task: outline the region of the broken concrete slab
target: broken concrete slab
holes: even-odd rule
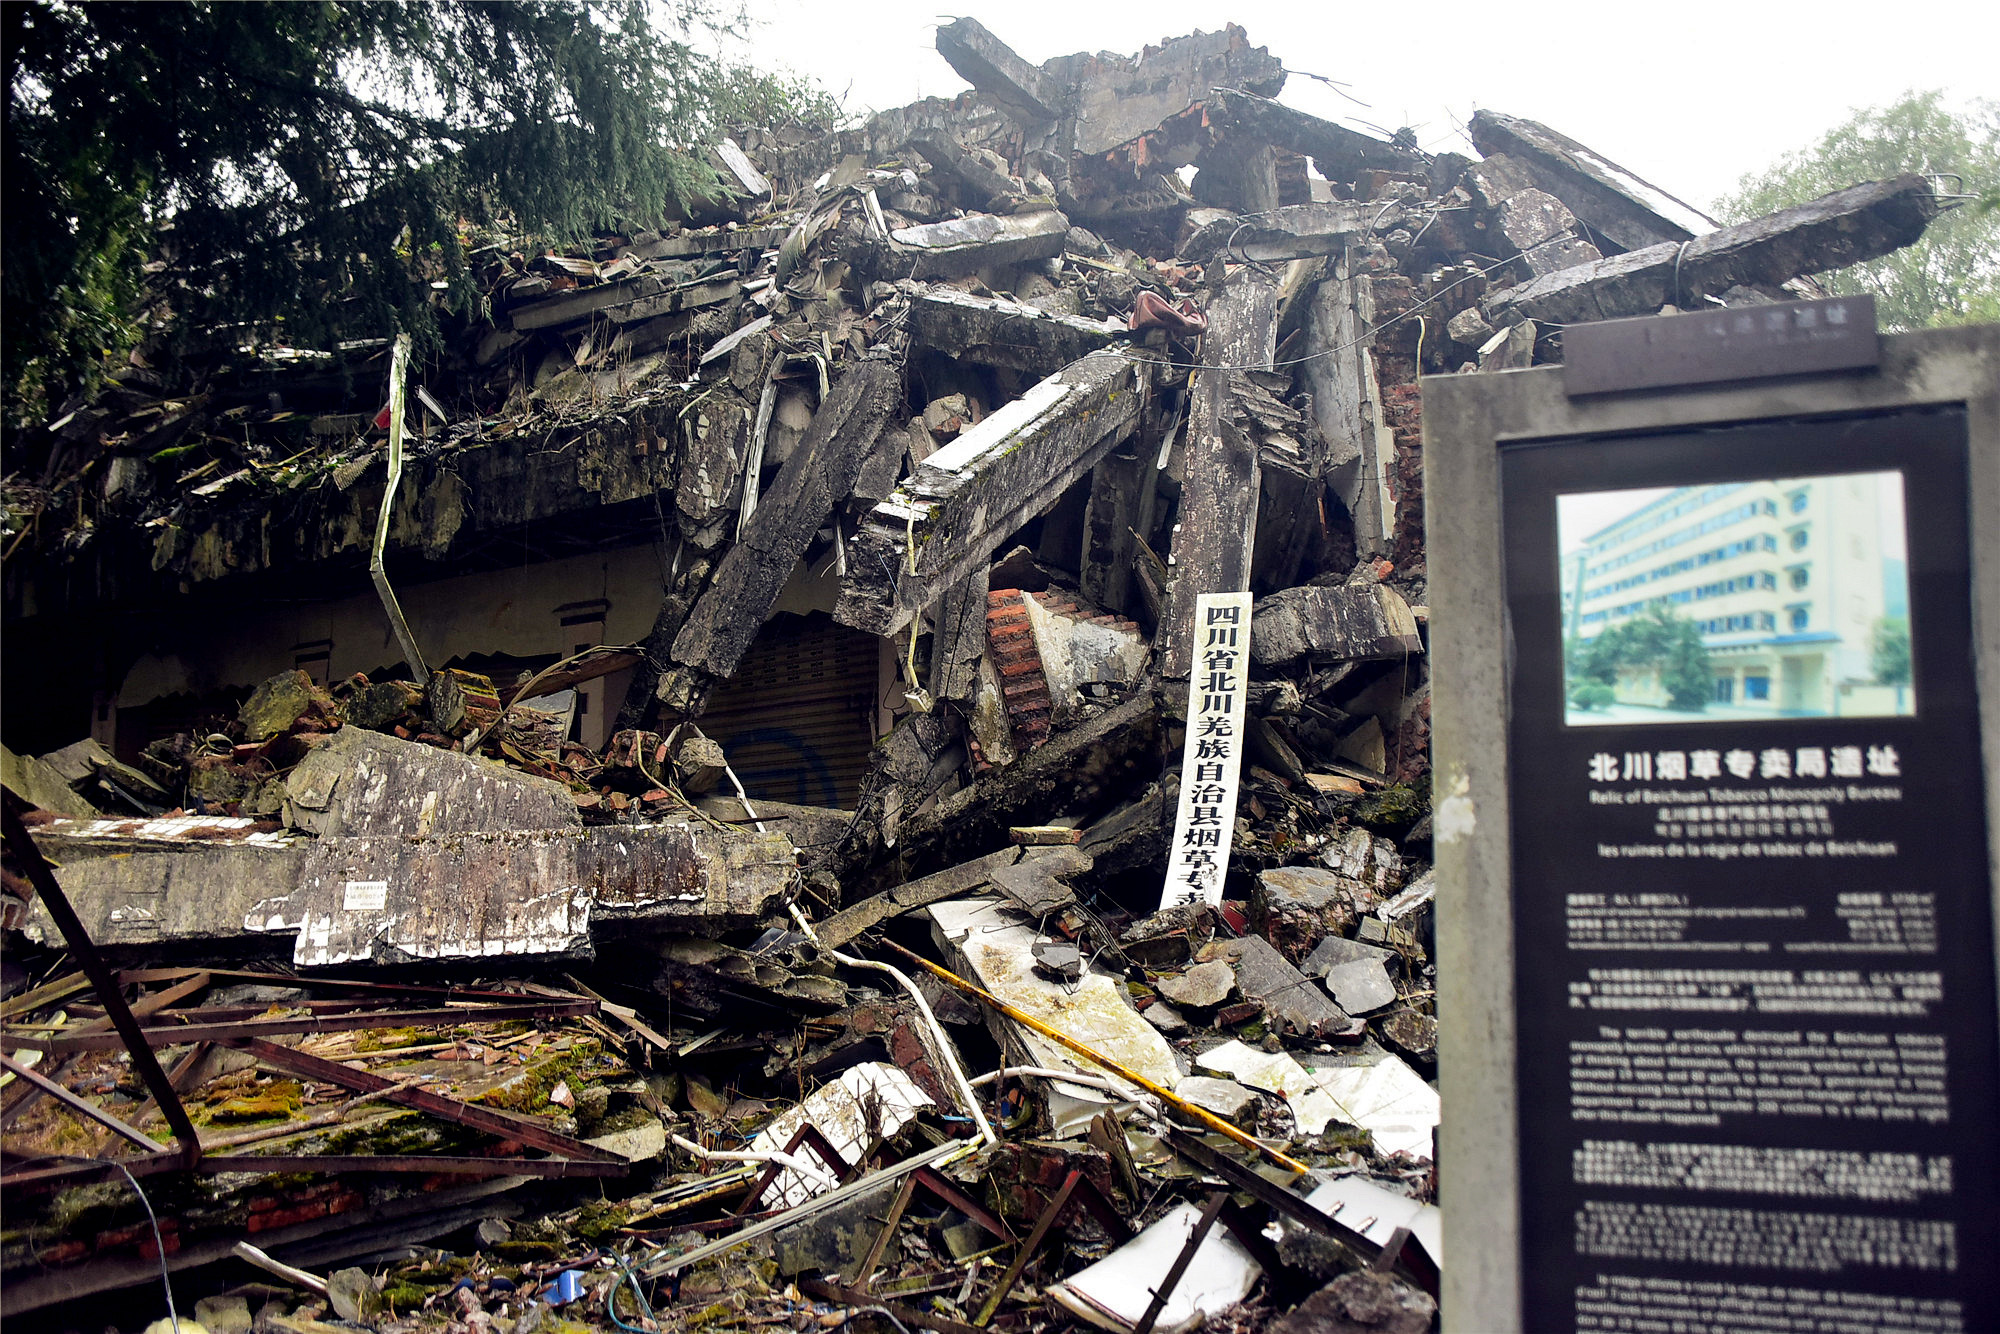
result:
[[[1197,229],[1180,247],[1180,253],[1190,260],[1202,260],[1220,254],[1230,262],[1271,263],[1333,254],[1358,236],[1392,229],[1404,219],[1405,209],[1397,203],[1334,201],[1292,205],[1249,217],[1226,214]]]
[[[1536,185],[1561,200],[1579,219],[1627,251],[1667,242],[1682,242],[1716,229],[1720,224],[1690,205],[1642,179],[1581,144],[1536,122],[1482,109],[1473,115],[1467,129],[1475,145],[1487,158],[1507,154]]]
[[[1233,1123],[1241,1124],[1258,1107],[1260,1100],[1256,1093],[1233,1080],[1190,1074],[1173,1087],[1178,1096]]]
[[[247,930],[295,935],[292,962],[302,967],[520,955],[576,956],[588,953],[592,893],[574,877],[577,841],[492,832],[460,833],[446,840],[410,839],[393,835],[320,840],[306,851],[298,887],[286,895],[259,900],[244,916]]]
[[[54,765],[39,758],[16,755],[10,750],[0,746],[0,782],[29,805],[52,814],[92,820],[98,815],[97,809],[77,792]]]
[[[1075,892],[1049,868],[1035,861],[1025,860],[1014,865],[998,867],[990,873],[990,882],[1016,906],[1039,920],[1075,903]]]
[[[1074,152],[1084,156],[1106,154],[1145,135],[1190,107],[1214,98],[1219,89],[1246,89],[1258,96],[1275,97],[1286,79],[1283,64],[1264,47],[1251,47],[1242,28],[1227,24],[1222,31],[1185,35],[1146,49],[1137,59],[1082,56],[1069,58],[1076,77]]]
[[[1122,979],[1093,967],[1074,986],[1052,982],[1035,974],[1033,947],[1042,937],[999,898],[974,898],[936,904],[929,908],[934,936],[952,968],[1002,1000],[1155,1083],[1171,1087],[1185,1074],[1162,1035],[1132,1007]],[[1084,1063],[1064,1047],[993,1012],[988,1023],[1012,1063],[1071,1070],[1103,1079],[1104,1071]],[[1109,1096],[1098,1088],[1055,1081],[1049,1087],[1049,1112],[1058,1138],[1081,1134],[1109,1103]],[[1127,1096],[1137,1096],[1141,1090],[1129,1087]]]
[[[910,325],[916,344],[959,361],[1007,368],[1043,377],[1086,355],[1110,345],[1122,326],[1112,321],[1057,314],[1005,298],[978,296],[942,286],[926,288],[912,299]]]
[[[466,832],[423,837],[398,834],[310,839],[257,830],[249,818],[187,817],[173,821],[58,822],[35,830],[36,843],[61,864],[60,882],[92,938],[105,947],[173,945],[227,953],[268,953],[280,946],[300,964],[339,952],[357,959],[482,957],[552,948],[583,950],[583,924],[700,924],[703,930],[729,930],[755,923],[781,898],[795,875],[794,850],[781,835],[725,831],[702,825]],[[56,940],[53,926],[38,908],[26,928],[32,940]]]
[[[1220,130],[1226,142],[1238,140],[1272,145],[1309,156],[1320,173],[1330,181],[1353,182],[1372,169],[1406,173],[1424,172],[1429,162],[1423,154],[1309,115],[1250,92],[1236,91],[1241,85],[1215,87],[1208,97],[1207,112],[1210,124]]]
[[[1360,958],[1337,964],[1326,971],[1324,978],[1327,989],[1341,1009],[1352,1015],[1364,1015],[1395,1003],[1400,998],[1380,958]]]
[[[468,833],[575,828],[582,824],[571,792],[560,784],[525,774],[495,763],[355,727],[345,727],[308,754],[285,779],[287,824],[323,836],[441,836]]]
[[[1314,867],[1283,867],[1261,872],[1251,898],[1252,919],[1262,934],[1286,957],[1312,973],[1306,963],[1325,939],[1338,937],[1355,928],[1359,913],[1357,902],[1364,894],[1355,880]]]
[[[1156,985],[1156,990],[1174,1004],[1196,1009],[1211,1009],[1224,1003],[1238,990],[1235,968],[1226,960],[1213,960],[1191,967],[1182,974],[1162,978]]]
[[[1269,1017],[1289,1032],[1303,1037],[1320,1038],[1345,1035],[1356,1028],[1353,1020],[1329,1000],[1323,992],[1262,937],[1248,936],[1232,940],[1218,939],[1202,949],[1197,957],[1200,961],[1227,960],[1234,968],[1238,986],[1247,1000],[1262,1002]]]
[[[1372,960],[1386,964],[1398,957],[1395,950],[1335,935],[1324,938],[1300,966],[1306,975],[1324,978],[1332,969],[1357,961]]]
[[[1265,666],[1281,666],[1310,655],[1343,660],[1394,659],[1424,652],[1417,623],[1406,601],[1394,589],[1380,583],[1329,587],[1313,586],[1289,589],[1256,602],[1250,643],[1253,661]]]
[[[1526,190],[1509,197],[1495,209],[1490,235],[1499,243],[1497,247],[1503,254],[1517,257],[1525,280],[1603,258],[1601,250],[1576,234],[1576,218],[1557,197],[1537,189]]]
[[[1496,327],[1528,320],[1573,323],[1654,313],[1666,304],[1687,307],[1733,286],[1778,286],[1796,277],[1843,267],[1881,256],[1916,241],[1942,208],[1927,178],[1910,173],[1887,181],[1865,183],[1741,224],[1712,231],[1684,243],[1663,243],[1561,271],[1487,296],[1481,308]]]
[[[1036,128],[1057,118],[1067,90],[1051,86],[1053,82],[1042,70],[1024,60],[974,18],[962,17],[937,29],[934,45],[949,65],[988,101],[1027,128]]]
[[[260,742],[289,729],[293,723],[326,696],[304,671],[296,670],[277,674],[260,683],[241,706],[238,717],[247,741]]]
[[[1062,213],[1050,209],[1010,215],[974,214],[935,223],[892,230],[885,265],[895,278],[954,278],[994,269],[1048,259],[1060,254],[1071,223]]]
[[[1109,350],[1087,356],[1045,380],[929,456],[903,486],[869,513],[852,543],[834,619],[840,623],[886,636],[902,629],[917,611],[978,569],[1028,519],[1046,510],[1137,423],[1148,374],[1145,363]]]

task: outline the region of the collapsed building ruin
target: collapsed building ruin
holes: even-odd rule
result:
[[[178,1092],[288,1147],[233,1170],[222,1142],[163,1242],[96,1167],[40,1168],[47,1195],[10,1199],[6,1304],[25,1311],[222,1258],[247,1231],[299,1265],[375,1259],[509,1216],[495,1201],[537,1176],[651,1174],[577,1243],[670,1242],[641,1271],[737,1318],[792,1280],[829,1310],[862,1306],[920,1176],[965,1246],[903,1248],[896,1312],[939,1329],[1082,1318],[1116,1329],[1181,1327],[1241,1300],[1264,1271],[1269,1328],[1430,1328],[1437,1249],[1427,1216],[1436,1024],[1428,959],[1428,682],[1420,375],[1499,372],[1558,360],[1568,324],[1815,293],[1811,276],[1910,244],[1942,207],[1928,180],[1906,175],[1728,228],[1548,127],[1482,110],[1468,126],[1477,161],[1359,132],[1279,104],[1283,65],[1238,29],[1029,66],[975,20],[958,19],[936,41],[972,91],[895,110],[831,135],[743,127],[713,153],[728,189],[680,225],[565,253],[496,231],[473,252],[486,303],[415,366],[388,340],[306,351],[228,329],[192,331],[170,378],[136,355],[109,390],[19,437],[8,485],[6,774],[89,937],[125,964],[153,1025],[210,1025],[173,1044]],[[1161,910],[1197,594],[1254,593],[1246,767],[1225,904]],[[899,939],[1180,1097],[1336,1172],[1273,1210],[1289,1240],[1259,1251],[1260,1219],[1203,1242],[1221,1206],[1161,1216],[1148,1175],[1245,1181],[1244,1145],[1120,1121],[1175,1112],[1007,1015],[919,979],[940,1019],[840,951]],[[8,1038],[136,1120],[148,1096],[93,1065],[115,1036],[72,986],[11,976]],[[1213,1282],[1148,1312],[1079,1259],[1114,1265],[1127,1232],[1170,1222]],[[945,1177],[941,1115],[986,1125],[953,1044],[1017,1068],[1040,1108]],[[351,1092],[408,1141],[315,1173],[304,1212],[261,1176],[353,1148],[309,1110]],[[474,1002],[445,987],[397,1027],[310,989],[326,978],[481,979]],[[392,1286],[431,1313],[498,1312],[560,1247],[538,1234],[507,1284],[452,1288],[399,1269]],[[774,1271],[696,1246],[726,1185],[777,1239]],[[821,1153],[818,1175],[879,1181],[865,1225],[797,1163],[846,1100],[869,1124]],[[323,1068],[421,1050],[431,1105]],[[501,1137],[507,1175],[403,1124],[429,1113]],[[12,1072],[4,1119],[51,1139],[57,1095]],[[6,920],[34,961],[65,936],[23,889]],[[455,1186],[382,1185],[392,1154],[429,1152]],[[701,1176],[754,1129],[771,1166]],[[1071,1258],[1037,1250],[1056,1226]]]

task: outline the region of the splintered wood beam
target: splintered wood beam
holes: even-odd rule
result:
[[[1247,266],[1228,278],[1207,306],[1208,330],[1202,341],[1202,369],[1196,372],[1191,400],[1179,518],[1173,541],[1170,604],[1159,631],[1163,676],[1185,678],[1189,668],[1193,612],[1198,594],[1248,590],[1261,488],[1260,466],[1255,446],[1229,423],[1223,406],[1231,391],[1232,368],[1269,367],[1275,355],[1279,290],[1276,277]]]
[[[927,458],[909,479],[865,518],[850,549],[834,620],[881,635],[892,635],[951,587],[983,567],[994,552],[1028,521],[1043,513],[1136,426],[1152,365],[1131,352],[1105,351],[1082,358],[1037,385]]]

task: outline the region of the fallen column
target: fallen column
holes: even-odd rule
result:
[[[1137,422],[1147,374],[1140,361],[1121,352],[1103,352],[1081,359],[992,414],[922,462],[912,478],[865,517],[850,549],[834,620],[881,635],[894,634],[949,587],[983,567],[993,552],[1028,520],[1048,509],[1082,474],[1097,463]]]
[[[1366,584],[1355,586],[1293,588],[1258,601],[1252,617],[1251,655],[1256,664],[1279,667],[1309,655],[1346,661],[1392,658],[1424,652],[1417,623],[1403,596],[1384,584]]]
[[[1064,89],[1049,87],[1051,82],[1041,69],[1028,63],[974,18],[966,17],[938,28],[934,45],[950,66],[988,101],[1024,126],[1033,127],[1057,119]]]
[[[1231,276],[1206,308],[1209,330],[1203,341],[1203,367],[1197,374],[1190,402],[1179,522],[1173,545],[1174,576],[1169,610],[1160,626],[1164,677],[1186,677],[1190,665],[1194,608],[1198,594],[1248,590],[1260,490],[1260,467],[1255,446],[1226,420],[1223,401],[1230,395],[1232,368],[1269,366],[1275,354],[1278,294],[1275,279],[1248,267]]]
[[[840,499],[847,495],[902,397],[898,375],[886,362],[870,361],[857,364],[838,382],[747,524],[739,542],[720,559],[713,580],[694,605],[673,643],[674,670],[661,675],[657,696],[678,712],[697,713],[713,684],[734,674],[812,537]]]

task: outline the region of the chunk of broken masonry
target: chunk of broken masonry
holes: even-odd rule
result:
[[[1349,660],[1392,658],[1423,652],[1416,621],[1403,597],[1385,584],[1290,588],[1256,602],[1250,646],[1254,662],[1267,666],[1285,665],[1308,655]]]

